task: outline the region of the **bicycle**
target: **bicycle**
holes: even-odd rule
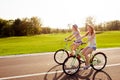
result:
[[[83,54],[82,55],[82,50],[77,50],[76,49],[75,54],[74,56],[71,56],[65,59],[65,61],[63,63],[63,67],[62,67],[65,74],[69,75],[73,75],[77,73],[78,72],[81,67],[82,69],[81,64],[85,63],[85,58]],[[90,66],[95,70],[99,71],[103,69],[106,65],[107,61],[107,59],[106,55],[102,52],[98,52],[93,55],[91,52],[90,57]]]
[[[54,60],[57,64],[62,65],[66,58],[70,57],[69,56],[70,49],[68,47],[68,42],[72,41],[70,40],[65,40],[67,39],[64,40],[66,43],[63,49],[58,49],[54,54]],[[79,49],[83,49],[81,48],[79,47]]]

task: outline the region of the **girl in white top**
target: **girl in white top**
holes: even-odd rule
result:
[[[88,37],[87,44],[88,42],[88,46],[85,48],[84,48],[82,52],[85,57],[86,61],[85,65],[87,66],[83,67],[86,69],[89,68],[90,65],[89,60],[88,54],[92,53],[92,51],[96,50],[96,40],[94,28],[90,25],[87,24],[87,30],[86,34],[81,38],[83,38],[87,36]]]
[[[73,40],[75,37],[76,39],[71,46],[71,54],[69,55],[73,55],[74,51],[78,48],[82,41],[81,42],[81,38],[79,30],[77,25],[75,23],[72,27],[72,32],[73,32],[70,36],[65,39],[69,40]]]

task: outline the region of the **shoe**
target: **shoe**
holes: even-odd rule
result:
[[[89,69],[90,65],[86,66],[84,66],[83,69],[85,70]]]

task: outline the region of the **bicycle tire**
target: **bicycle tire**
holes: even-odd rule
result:
[[[99,71],[103,69],[106,65],[107,63],[107,59],[106,55],[102,52],[98,52],[94,55],[93,56],[91,60],[91,67],[95,70]],[[95,60],[97,61],[97,64],[96,65],[94,64]],[[97,58],[101,59],[100,60],[96,60],[96,57]],[[102,65],[102,63],[103,63],[103,64]],[[98,66],[98,64],[99,64],[99,65]]]
[[[75,57],[77,56],[71,56],[67,58],[66,58],[63,64],[62,69],[63,67],[63,72],[68,75],[70,75],[70,76],[75,74],[79,71],[80,67],[80,63],[81,64],[79,59],[77,58]],[[72,66],[72,64],[73,64],[73,65]]]
[[[69,53],[64,49],[60,49],[56,51],[54,55],[54,60],[57,64],[62,65],[64,61],[69,55]]]

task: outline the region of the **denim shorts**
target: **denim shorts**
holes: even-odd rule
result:
[[[74,41],[75,46],[76,45],[79,45],[83,42],[81,41]]]
[[[94,50],[96,50],[96,47],[88,47],[91,48]]]

